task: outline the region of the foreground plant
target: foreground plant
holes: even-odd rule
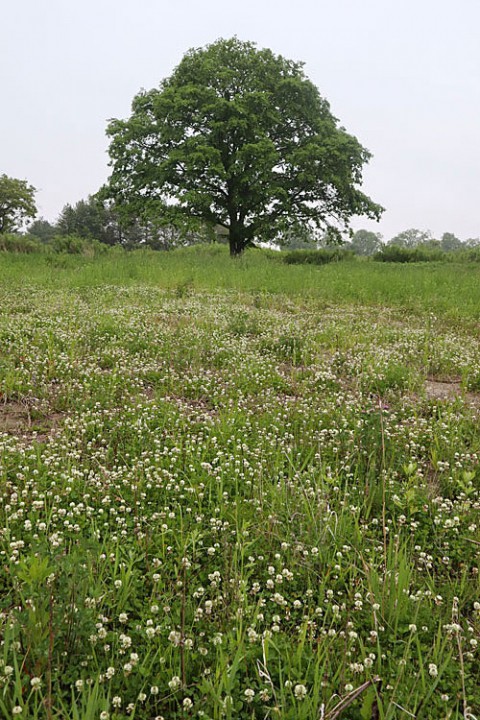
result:
[[[478,524],[479,510],[477,397],[467,384],[479,367],[480,351],[476,338],[433,319],[365,309],[321,309],[312,301],[246,295],[181,293],[134,287],[63,291],[31,290],[29,309],[20,308],[14,291],[3,291],[0,337],[10,347],[1,364],[0,446],[2,491],[0,511],[1,605],[0,708],[5,717],[40,718],[292,718],[423,718],[473,718],[478,712],[480,602]],[[426,394],[425,378],[450,373],[453,366],[463,376],[455,397],[440,400]]]

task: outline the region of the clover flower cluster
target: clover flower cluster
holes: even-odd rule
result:
[[[441,327],[433,338],[423,321],[364,310],[304,308],[272,298],[264,309],[245,298],[234,305],[229,294],[180,297],[149,288],[95,289],[87,300],[33,289],[30,313],[0,315],[0,337],[11,347],[11,382],[3,404],[11,419],[0,428],[2,491],[0,502],[1,629],[4,659],[0,661],[0,686],[13,716],[46,699],[50,669],[56,696],[83,702],[96,692],[103,703],[98,717],[201,717],[218,712],[245,717],[304,712],[320,717],[320,705],[381,676],[383,692],[400,705],[417,694],[422,672],[436,681],[443,704],[462,691],[458,673],[446,673],[438,648],[462,666],[466,684],[473,685],[478,666],[479,600],[466,590],[454,601],[448,587],[478,584],[479,438],[473,398],[439,402],[422,392],[426,362],[438,372],[479,373],[480,347],[476,340]],[[21,705],[15,687],[25,688]]]

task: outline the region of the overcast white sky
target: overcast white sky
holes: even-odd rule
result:
[[[97,191],[109,175],[105,128],[109,118],[129,116],[132,97],[142,88],[151,89],[172,72],[186,50],[235,35],[305,64],[305,72],[329,102],[333,113],[374,155],[364,174],[364,191],[387,208],[380,224],[358,219],[353,225],[381,231],[386,239],[411,226],[430,231],[437,236],[448,230],[463,239],[480,235],[480,0],[205,0],[2,0],[0,55],[0,173],[30,181],[38,190],[39,214],[54,222],[65,203],[74,203]]]

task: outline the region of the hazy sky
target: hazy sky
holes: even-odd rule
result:
[[[364,191],[387,209],[379,224],[359,219],[353,225],[379,230],[387,239],[410,226],[431,231],[436,237],[448,230],[463,239],[480,235],[480,0],[199,0],[2,0],[0,55],[0,173],[27,180],[39,190],[37,198],[40,214],[54,222],[65,203],[74,203],[97,191],[109,174],[105,130],[108,119],[128,117],[132,98],[142,88],[150,89],[171,73],[187,49],[236,35],[291,59],[304,61],[306,74],[330,103],[333,115],[374,154],[364,173]]]

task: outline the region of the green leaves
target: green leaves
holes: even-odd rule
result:
[[[30,185],[26,181],[8,177],[5,173],[0,176],[0,234],[11,232],[21,227],[22,222],[26,219],[35,217],[37,211],[34,200],[36,189]]]
[[[287,228],[300,222],[313,228],[326,228],[333,222],[345,228],[351,215],[359,214],[378,219],[383,210],[359,190],[362,166],[371,155],[356,139],[337,126],[328,104],[304,74],[302,64],[274,55],[269,49],[257,50],[254,44],[233,38],[216,42],[204,48],[189,51],[170,77],[162,82],[158,90],[144,91],[134,98],[130,120],[111,120],[107,133],[111,138],[112,175],[109,184],[109,195],[133,217],[149,202],[148,211],[157,217],[168,212],[170,220],[195,217],[210,225],[223,225],[229,229],[231,254],[238,254],[253,240],[271,240]]]

